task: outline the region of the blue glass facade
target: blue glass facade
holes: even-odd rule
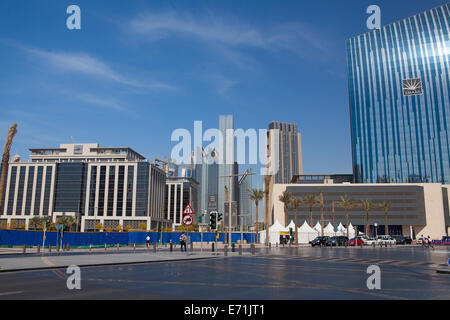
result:
[[[383,27],[377,30],[349,39],[346,44],[348,65],[353,165],[355,182],[433,182],[450,183],[449,147],[450,131],[449,75],[450,69],[449,59],[450,51],[449,29],[450,21],[450,3]]]

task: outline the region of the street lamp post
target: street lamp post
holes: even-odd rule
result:
[[[228,238],[228,243],[230,246],[231,242],[231,219],[231,210],[232,196],[231,181],[232,177],[236,177],[246,175],[253,175],[256,173],[252,173],[247,171],[245,173],[241,174],[235,174],[233,175],[231,174],[227,176],[220,176],[220,178],[229,178],[229,193],[230,191],[229,198],[229,222],[228,231],[229,235]]]
[[[378,225],[375,221],[374,225],[376,236],[375,238],[377,238],[377,227]]]

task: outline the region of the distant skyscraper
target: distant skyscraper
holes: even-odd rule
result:
[[[450,183],[450,102],[450,65],[449,61],[450,49],[450,3],[444,5],[347,40],[347,53],[349,84],[353,169],[356,182],[433,182]]]
[[[239,225],[246,226],[252,224],[253,219],[252,216],[252,201],[249,197],[250,191],[253,188],[252,183],[252,175],[243,175],[239,180]]]
[[[303,173],[302,167],[301,136],[298,132],[296,124],[275,121],[269,124],[269,130],[267,136],[268,155],[270,155],[273,148],[278,148],[278,169],[274,177],[274,183],[281,184],[285,184],[289,183],[294,175],[298,175]],[[273,130],[278,130],[279,134],[277,140]]]
[[[233,139],[226,139],[226,132],[228,128],[234,131],[233,115],[219,115],[219,129],[222,134],[223,138],[223,143],[222,148],[218,151],[221,158],[223,162],[218,166],[219,171],[218,186],[218,212],[224,212],[225,192],[225,186],[229,187],[228,186],[229,182],[229,178],[219,178],[225,176],[232,175],[237,173],[238,168],[237,164],[234,164],[235,156],[235,150],[234,133],[233,135]],[[237,178],[232,178],[232,181],[229,192],[232,201],[239,201],[236,197],[236,184]],[[227,158],[229,163],[227,163]]]

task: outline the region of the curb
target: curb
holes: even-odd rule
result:
[[[202,257],[182,259],[171,259],[161,260],[129,262],[114,262],[110,263],[88,264],[82,264],[76,265],[81,268],[86,267],[95,267],[120,265],[143,264],[156,263],[175,262],[186,261],[214,259],[221,258],[224,256],[213,256],[211,257]],[[37,267],[21,269],[3,269],[0,265],[0,273],[17,272],[37,271],[42,270],[65,269],[70,265],[65,265],[63,266],[55,266]]]
[[[450,274],[450,268],[444,268],[440,269],[437,269],[436,272],[440,274]]]

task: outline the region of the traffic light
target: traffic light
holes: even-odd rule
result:
[[[202,220],[203,216],[201,215],[200,214],[197,218],[197,221],[199,224],[202,223],[202,222],[203,218]]]
[[[216,214],[218,213],[214,212],[211,212],[210,215],[210,228],[214,230],[217,228]]]
[[[217,220],[218,222],[223,220],[223,216],[222,213],[218,213],[218,219]]]

